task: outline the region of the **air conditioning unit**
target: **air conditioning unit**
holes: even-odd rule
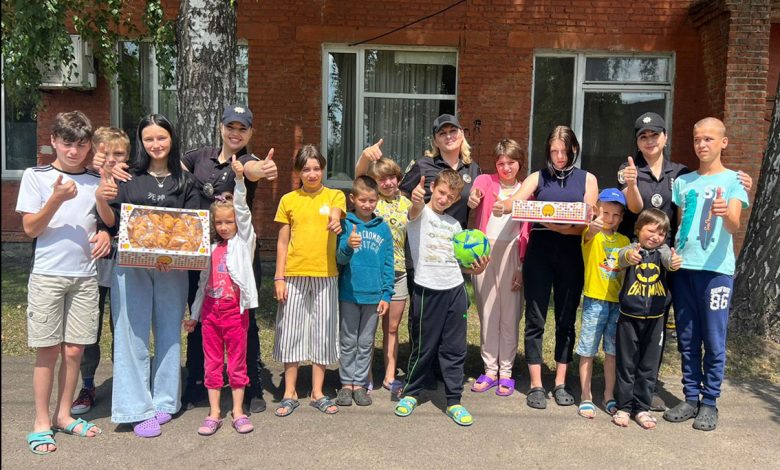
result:
[[[96,78],[92,48],[89,43],[85,41],[78,35],[70,35],[72,43],[74,60],[74,65],[72,69],[69,66],[61,64],[43,66],[43,75],[40,89],[61,89],[70,88],[90,90],[96,88]]]

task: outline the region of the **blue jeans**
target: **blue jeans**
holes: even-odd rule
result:
[[[598,351],[599,343],[603,338],[603,349],[606,355],[616,356],[616,340],[617,322],[620,315],[619,303],[595,299],[584,296],[583,301],[581,328],[576,354],[585,357],[594,357]]]
[[[161,272],[155,269],[122,267],[116,266],[113,279],[111,303],[114,326],[114,367],[111,421],[117,423],[129,423],[142,421],[154,417],[156,411],[175,413],[180,409],[180,386],[181,322],[185,311],[187,296],[187,271]],[[150,368],[149,341],[151,329],[155,340],[155,355]]]

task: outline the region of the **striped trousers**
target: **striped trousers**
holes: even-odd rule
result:
[[[291,276],[286,279],[288,292],[287,301],[278,305],[275,334],[275,342],[272,356],[276,361],[286,363],[306,361],[326,365],[338,361],[339,353],[338,277]]]

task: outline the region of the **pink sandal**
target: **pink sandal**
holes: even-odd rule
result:
[[[222,419],[216,420],[208,416],[207,416],[203,421],[201,425],[198,429],[198,434],[204,436],[210,436],[216,433],[218,429],[222,426]]]
[[[253,425],[246,415],[241,415],[232,420],[232,425],[237,432],[241,434],[246,434],[253,431],[254,429]]]

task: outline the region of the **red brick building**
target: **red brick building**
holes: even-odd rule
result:
[[[275,244],[273,217],[279,197],[296,185],[290,158],[303,143],[317,143],[329,157],[328,185],[346,188],[359,150],[383,136],[385,152],[403,163],[420,156],[429,145],[431,119],[442,112],[457,112],[480,166],[492,172],[492,147],[502,137],[511,137],[528,146],[532,170],[541,165],[545,136],[555,124],[568,124],[575,130],[582,144],[582,166],[598,176],[602,187],[615,185],[615,169],[633,149],[633,120],[645,110],[664,115],[670,128],[670,159],[694,166],[691,138],[692,125],[707,114],[723,118],[731,141],[724,158],[727,166],[748,172],[757,180],[780,69],[780,0],[652,0],[640,3],[609,0],[526,0],[308,1],[238,2],[239,94],[255,112],[254,152],[261,155],[274,146],[281,178],[257,189],[254,218],[269,255]],[[43,90],[46,109],[34,118],[15,120],[14,113],[3,113],[2,184],[2,242],[26,240],[14,208],[22,168],[53,160],[48,134],[53,116],[60,111],[82,109],[98,126],[110,123],[132,130],[143,112],[173,113],[176,93],[156,86],[156,68],[145,44],[123,44],[125,59],[137,65],[141,86],[135,103],[126,102],[101,78],[93,90]],[[177,14],[178,1],[167,1],[166,10],[171,18]]]

